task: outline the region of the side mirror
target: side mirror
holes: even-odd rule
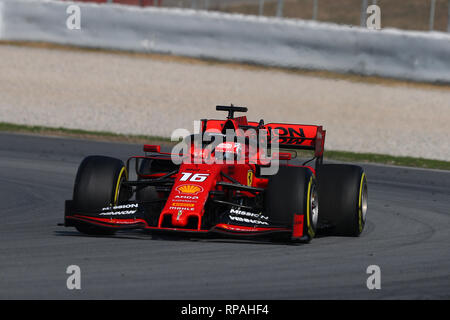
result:
[[[144,152],[159,153],[160,153],[160,146],[158,145],[146,145],[148,144],[144,145],[143,150]]]

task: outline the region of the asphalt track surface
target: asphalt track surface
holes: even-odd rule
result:
[[[149,235],[138,231],[120,233],[114,237],[95,237],[80,235],[75,229],[56,226],[63,221],[63,200],[70,198],[77,167],[83,157],[92,154],[104,154],[124,159],[133,154],[141,154],[141,146],[137,145],[0,133],[0,299],[228,299],[450,299],[450,172],[371,165],[365,165],[369,186],[369,208],[366,228],[360,238],[328,237],[316,238],[308,245],[290,245],[259,242],[216,239],[206,240],[184,240],[154,239]],[[369,265],[378,265],[381,269],[381,290],[368,290],[366,269]],[[81,290],[68,290],[66,268],[70,265],[78,265],[81,269]]]

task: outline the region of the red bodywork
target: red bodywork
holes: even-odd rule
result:
[[[175,172],[155,172],[144,174],[136,170],[140,179],[146,179],[158,187],[162,179],[170,182],[170,191],[158,191],[159,196],[164,203],[157,211],[150,214],[148,207],[138,204],[134,213],[129,215],[123,214],[125,205],[117,208],[110,207],[88,214],[72,209],[70,201],[66,202],[65,226],[72,226],[80,222],[104,227],[121,229],[130,228],[139,228],[155,231],[175,231],[201,233],[216,231],[241,235],[251,235],[278,232],[290,232],[294,238],[301,238],[303,230],[303,215],[295,215],[293,226],[289,227],[275,225],[259,219],[263,212],[242,211],[231,209],[231,211],[240,214],[235,224],[232,220],[207,222],[209,211],[215,208],[207,203],[216,203],[221,204],[219,199],[225,195],[229,198],[245,197],[249,202],[261,195],[268,184],[269,177],[258,176],[258,169],[261,165],[259,151],[254,158],[245,158],[244,163],[207,164],[204,159],[199,163],[182,163]],[[317,161],[321,161],[324,149],[325,133],[321,126],[293,124],[271,123],[265,125],[260,122],[248,122],[245,116],[222,120],[202,120],[201,133],[210,132],[222,132],[226,129],[232,129],[238,134],[246,133],[250,129],[267,130],[268,135],[278,129],[278,133],[269,138],[269,143],[279,142],[280,148],[313,150]],[[150,153],[145,156],[130,157],[126,165],[129,171],[130,162],[147,160],[170,161],[170,153],[162,153],[159,146],[145,145],[144,151]],[[207,158],[215,156],[206,152],[204,148],[197,148],[192,144],[189,154],[183,156],[191,160],[200,155]],[[293,166],[290,153],[279,153],[280,165]],[[235,150],[236,146],[229,144],[220,146],[222,151]],[[314,167],[306,166],[311,172],[315,175]],[[112,215],[103,217],[105,210]],[[244,154],[249,150],[243,150]]]

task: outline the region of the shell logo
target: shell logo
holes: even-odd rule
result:
[[[201,186],[193,185],[189,185],[185,184],[177,187],[176,190],[181,193],[188,194],[197,194],[203,191],[203,189]]]

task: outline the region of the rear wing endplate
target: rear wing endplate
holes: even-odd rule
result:
[[[268,129],[269,143],[273,144],[275,140],[278,142],[280,148],[291,149],[314,150],[316,157],[322,157],[324,152],[324,147],[326,131],[324,130],[322,126],[306,125],[293,124],[273,123],[265,124],[265,128]]]

